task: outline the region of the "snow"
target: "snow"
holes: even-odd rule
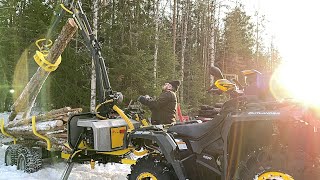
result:
[[[44,163],[43,168],[37,172],[29,174],[21,171],[16,170],[16,166],[5,166],[4,162],[4,158],[5,150],[8,147],[5,145],[0,145],[0,180],[55,180],[59,180],[66,166],[66,162],[48,163]],[[69,180],[97,180],[95,179],[104,180],[126,180],[127,174],[131,173],[130,172],[130,165],[121,164],[115,163],[113,164],[109,163],[105,165],[99,165],[101,166],[96,165],[95,169],[91,170],[91,169],[89,164],[75,164],[69,177]]]
[[[10,114],[10,112],[2,112],[4,113],[0,113],[0,119],[4,119],[5,125],[8,121],[8,118]]]

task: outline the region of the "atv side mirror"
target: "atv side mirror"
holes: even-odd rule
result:
[[[217,79],[224,79],[221,71],[218,67],[214,66],[210,66],[209,73]]]

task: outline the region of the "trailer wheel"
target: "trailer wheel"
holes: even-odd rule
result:
[[[131,180],[172,180],[176,179],[174,174],[171,169],[173,169],[167,165],[169,164],[159,161],[155,160],[151,155],[144,157],[137,160],[136,164],[131,166],[131,174],[128,175],[128,179]]]
[[[261,148],[249,154],[246,159],[240,162],[237,168],[233,180],[263,179],[281,179],[285,180],[302,179],[318,179],[320,176],[320,168],[319,157],[312,157],[302,149],[292,149],[285,147],[279,147],[275,148]]]
[[[18,152],[17,152],[19,148],[23,147],[22,146],[17,144],[12,144],[14,145],[9,145],[5,152],[5,165],[8,166],[12,166],[17,164]]]
[[[40,155],[39,152],[31,148],[26,147],[22,147],[18,150],[17,169],[17,170],[21,170],[28,173],[32,173],[38,171],[42,166],[42,160]]]

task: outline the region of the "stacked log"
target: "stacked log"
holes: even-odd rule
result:
[[[64,108],[53,110],[46,113],[35,116],[36,120],[36,129],[38,133],[48,138],[51,142],[52,146],[52,150],[61,151],[67,151],[65,144],[67,141],[67,123],[69,118],[74,115],[82,112],[82,108],[75,108],[73,109],[69,107],[64,107]],[[19,119],[15,119],[14,121],[10,121],[5,127],[6,131],[10,134],[19,139],[27,140],[31,140],[38,145],[46,147],[46,143],[34,134],[32,130],[32,116],[31,118]]]

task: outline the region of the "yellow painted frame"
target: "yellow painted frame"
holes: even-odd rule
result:
[[[4,123],[4,119],[0,119],[1,133],[6,136],[9,137],[13,138],[14,142],[15,145],[16,143],[16,138],[12,135],[11,135],[6,132],[5,133]]]
[[[34,116],[32,116],[32,130],[34,135],[46,141],[47,145],[47,150],[50,151],[51,149],[51,141],[49,140],[50,139],[38,133],[36,129],[36,117]]]

